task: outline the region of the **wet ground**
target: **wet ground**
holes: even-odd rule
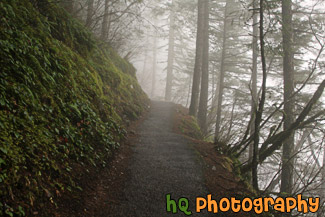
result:
[[[128,166],[129,176],[126,181],[124,189],[125,200],[111,206],[111,212],[108,216],[117,217],[121,216],[148,217],[159,217],[172,215],[175,216],[187,216],[179,210],[177,215],[168,214],[166,210],[166,194],[170,194],[172,199],[176,201],[181,197],[185,197],[189,199],[189,206],[188,210],[193,212],[192,216],[209,216],[202,213],[199,214],[195,213],[195,197],[200,196],[205,196],[207,193],[203,178],[203,170],[199,158],[194,149],[189,145],[189,141],[183,136],[173,132],[173,108],[174,104],[165,102],[152,102],[151,109],[146,118],[137,129],[138,138],[136,143],[132,146],[133,154]]]

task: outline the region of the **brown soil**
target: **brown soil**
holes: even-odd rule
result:
[[[191,139],[193,146],[197,151],[204,163],[204,169],[205,183],[213,199],[217,200],[225,197],[227,198],[236,197],[236,199],[241,199],[247,197],[253,197],[254,194],[247,184],[236,175],[235,176],[234,167],[232,162],[227,156],[222,154],[217,150],[218,146],[213,143],[203,141],[203,139],[192,135],[199,135],[199,133],[194,133],[192,127],[186,127],[190,125],[183,122],[192,122],[192,118],[188,114],[188,109],[185,108],[179,105],[175,106],[174,125],[174,130],[178,133],[182,134],[190,139]],[[251,213],[239,212],[241,213],[228,213],[224,216],[234,216],[238,217],[245,216],[252,216],[255,214]]]
[[[78,171],[83,172],[87,170],[91,172],[83,175],[78,184],[83,190],[79,192],[66,192],[62,195],[58,195],[58,201],[56,205],[52,203],[47,203],[43,209],[39,212],[34,213],[35,216],[76,217],[101,217],[99,216],[108,217],[106,213],[110,213],[111,205],[125,199],[125,196],[122,190],[129,174],[128,167],[132,154],[131,146],[137,139],[137,135],[136,130],[138,126],[145,118],[148,112],[145,112],[138,120],[131,123],[127,130],[127,137],[121,144],[120,148],[116,150],[107,167],[105,168],[96,168],[92,167],[86,168],[79,168]]]
[[[128,138],[114,155],[109,164],[109,167],[95,170],[92,167],[93,171],[86,175],[84,177],[79,184],[83,189],[79,194],[73,194],[67,193],[62,196],[56,209],[53,203],[47,211],[40,212],[37,216],[54,216],[61,217],[86,216],[107,217],[120,216],[115,214],[117,209],[122,206],[127,208],[130,199],[126,190],[129,189],[126,185],[130,186],[130,180],[134,174],[131,170],[134,159],[136,159],[134,151],[135,144],[139,142],[142,138],[139,134],[139,129],[142,122],[150,116],[146,114],[138,121],[133,123],[128,130]],[[187,110],[180,106],[173,106],[173,131],[186,137],[188,145],[192,147],[202,161],[198,162],[203,170],[203,183],[207,188],[208,194],[212,194],[213,199],[217,200],[223,197],[235,197],[238,199],[245,197],[253,196],[254,194],[242,180],[235,174],[232,162],[228,157],[219,153],[213,143],[205,142],[201,140],[201,134],[193,128],[192,123],[186,124],[188,122],[193,122],[193,119],[187,115]],[[240,217],[255,216],[251,213],[219,213],[214,216],[238,216]],[[137,215],[131,212],[125,212],[128,214],[122,216],[137,216],[142,217],[151,215]],[[206,196],[204,195],[198,195],[194,192],[192,196]]]

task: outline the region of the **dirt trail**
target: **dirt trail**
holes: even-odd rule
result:
[[[176,200],[181,197],[189,198],[190,202],[189,210],[193,212],[192,216],[208,216],[208,214],[195,214],[195,209],[194,198],[198,196],[205,196],[207,192],[203,178],[203,170],[198,156],[189,144],[188,140],[182,136],[173,132],[173,104],[164,102],[154,102],[146,119],[139,127],[137,131],[139,135],[138,141],[132,147],[133,151],[132,158],[129,163],[129,176],[125,184],[124,190],[125,199],[111,206],[111,210],[110,217],[128,216],[139,217],[159,217],[173,215],[166,212],[166,194],[170,193],[172,198]],[[180,210],[175,216],[185,216]]]

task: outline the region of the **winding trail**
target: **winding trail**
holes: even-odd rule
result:
[[[190,202],[189,209],[194,213],[190,216],[208,216],[208,213],[195,213],[195,197],[200,196],[205,196],[207,192],[203,178],[203,171],[199,157],[191,147],[189,141],[183,136],[173,132],[173,103],[160,102],[152,101],[151,109],[146,119],[138,128],[139,140],[132,146],[133,154],[129,166],[130,176],[125,184],[124,193],[126,196],[126,200],[112,207],[112,213],[108,216],[117,217],[124,217],[128,216],[137,217],[187,216],[180,211],[175,215],[166,212],[166,194],[171,194],[171,198],[176,200],[182,197],[189,198]]]

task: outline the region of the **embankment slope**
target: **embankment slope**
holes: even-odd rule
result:
[[[91,34],[77,21],[56,4],[49,1],[5,0],[0,2],[0,66],[1,70],[0,77],[0,216],[22,216],[35,213],[45,204],[49,202],[55,204],[57,199],[63,194],[80,190],[77,181],[83,174],[87,173],[88,166],[97,167],[105,167],[112,153],[118,146],[125,133],[124,129],[128,122],[137,118],[147,107],[148,99],[138,84],[133,66],[121,57],[111,48],[107,45],[96,42]]]

